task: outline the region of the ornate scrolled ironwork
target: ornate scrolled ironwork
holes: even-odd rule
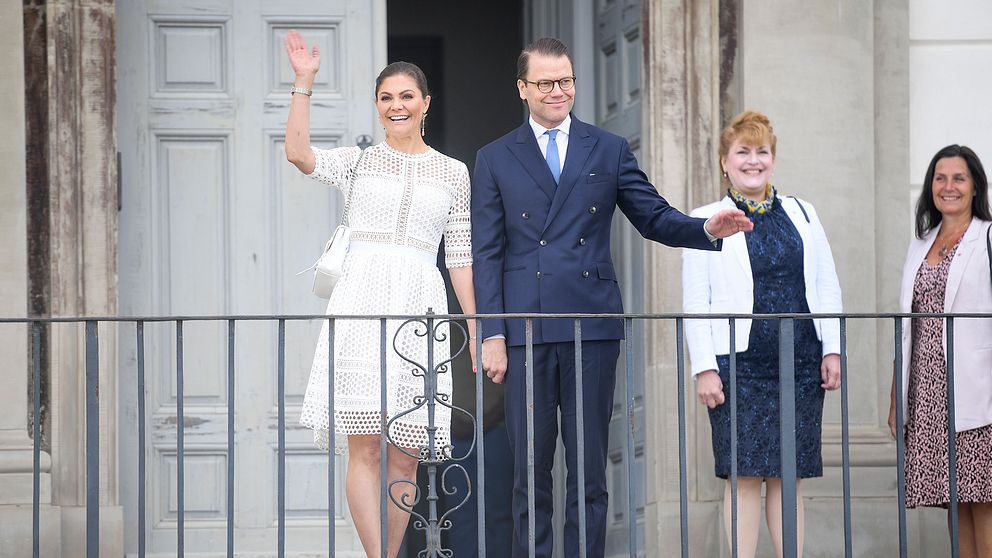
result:
[[[455,456],[452,444],[437,448],[435,417],[435,406],[440,405],[451,410],[452,414],[463,413],[474,425],[476,419],[465,409],[455,406],[451,395],[439,392],[437,379],[440,374],[451,373],[452,362],[468,348],[468,336],[462,324],[451,319],[435,320],[430,308],[425,317],[406,320],[398,327],[392,341],[393,350],[404,361],[410,364],[412,374],[423,379],[424,393],[413,397],[413,406],[398,412],[387,420],[385,436],[402,453],[418,460],[427,471],[428,483],[426,498],[428,509],[427,517],[415,511],[414,507],[424,498],[419,486],[414,482],[404,479],[391,481],[388,486],[389,499],[400,509],[412,515],[414,529],[424,532],[426,545],[424,550],[418,553],[418,558],[451,558],[453,553],[441,544],[441,533],[452,528],[451,514],[466,505],[472,492],[471,478],[467,470],[459,462],[464,460],[475,450],[476,434],[473,427],[471,442],[464,455]],[[391,435],[392,423],[426,406],[428,410],[427,444],[415,454],[396,444]],[[402,352],[398,343],[402,332],[412,327],[414,337],[423,338],[427,346],[427,363],[421,363]],[[466,493],[460,502],[438,516],[438,485],[447,496],[457,495],[458,487],[447,481],[456,469],[464,478]],[[438,363],[434,362],[434,344],[448,342],[449,334],[448,329],[453,326],[463,333],[461,346],[446,359]],[[393,488],[402,484],[412,485],[414,489],[412,499],[409,492],[404,492],[400,498],[394,497]],[[451,462],[442,472],[438,483],[438,467],[447,460]]]

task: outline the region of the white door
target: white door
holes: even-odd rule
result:
[[[641,0],[596,0],[595,68],[597,126],[627,138],[641,165],[642,49]],[[614,411],[610,432],[609,467],[608,471],[610,498],[608,516],[606,556],[629,556],[628,505],[628,484],[634,481],[636,544],[642,556],[644,544],[644,497],[645,493],[644,454],[645,429],[643,408],[644,402],[643,323],[635,322],[632,338],[634,350],[633,374],[634,418],[635,429],[634,448],[636,479],[628,479],[628,464],[625,452],[627,437],[625,406],[627,360],[623,344],[618,364]],[[645,312],[644,259],[644,240],[622,214],[618,212],[613,222],[612,249],[626,312]]]
[[[322,146],[348,145],[378,132],[373,102],[374,71],[385,64],[385,1],[351,0],[237,0],[156,0],[117,3],[118,121],[122,184],[119,240],[120,310],[122,315],[320,314],[324,304],[309,293],[309,277],[293,275],[313,261],[338,219],[342,201],[337,193],[301,176],[283,156],[283,133],[293,77],[281,42],[287,30],[295,28],[322,50],[322,62],[312,101],[313,143]],[[186,321],[183,331],[185,455],[184,549],[189,553],[222,554],[226,551],[227,459],[235,459],[235,551],[239,554],[275,554],[277,546],[277,327],[271,322],[240,322],[237,327],[234,394],[227,393],[227,323]],[[147,449],[146,532],[148,553],[176,554],[178,509],[176,447],[177,400],[175,325],[149,323],[145,329]],[[286,336],[287,450],[286,537],[288,554],[319,553],[327,549],[327,455],[312,448],[309,432],[297,424],[319,322],[289,322]],[[129,325],[121,328],[121,416],[131,418],[121,422],[121,499],[125,507],[126,549],[137,551],[137,444],[135,350]],[[334,507],[338,556],[360,555],[338,479]],[[227,407],[236,408],[234,456],[227,456]]]

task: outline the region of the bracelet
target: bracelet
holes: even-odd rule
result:
[[[291,90],[291,95],[297,93],[302,94],[308,96],[308,97],[312,95],[312,89],[302,87],[294,86]]]
[[[478,338],[475,336],[470,336],[467,338],[471,341],[475,340]]]

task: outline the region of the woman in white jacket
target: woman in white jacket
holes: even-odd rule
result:
[[[842,311],[841,294],[832,255],[820,222],[812,205],[796,198],[780,196],[768,181],[774,171],[776,139],[767,116],[750,110],[735,117],[721,135],[719,158],[728,195],[720,201],[694,210],[691,215],[704,218],[724,208],[740,207],[754,221],[754,230],[725,238],[721,252],[683,251],[683,310],[688,313],[834,313]],[[735,344],[738,396],[738,553],[743,558],[755,556],[760,516],[762,483],[766,485],[766,519],[778,556],[782,556],[780,443],[779,436],[779,321],[741,319],[736,322]],[[802,478],[822,476],[821,421],[825,389],[836,389],[840,384],[838,320],[795,320],[795,353],[797,477]],[[729,369],[730,335],[728,319],[686,321],[686,335],[699,401],[710,409],[716,476],[727,479],[731,473],[730,451]],[[730,482],[726,484],[724,506],[728,544],[731,536]],[[796,486],[799,521],[798,552],[803,553],[803,510],[801,494]]]
[[[992,261],[988,254],[992,226],[987,177],[978,156],[966,146],[951,145],[940,150],[930,162],[916,210],[916,238],[910,243],[904,268],[900,300],[902,312],[933,313],[992,313]],[[992,557],[992,364],[992,319],[954,319],[954,398],[959,546],[961,558]],[[902,400],[905,417],[906,506],[912,508],[924,506],[949,507],[949,491],[946,332],[943,318],[914,318],[903,322]],[[895,436],[895,380],[888,422]]]

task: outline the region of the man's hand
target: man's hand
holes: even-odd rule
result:
[[[483,341],[483,369],[487,375],[494,383],[499,384],[503,383],[508,363],[505,338],[492,338]]]
[[[712,409],[724,403],[725,399],[722,382],[716,370],[708,370],[698,374],[696,378],[698,400],[704,405]]]
[[[822,382],[821,387],[826,390],[835,390],[839,388],[841,381],[840,358],[839,354],[835,353],[831,353],[823,357],[821,364],[821,376]]]
[[[730,236],[739,232],[750,232],[753,228],[753,222],[748,218],[744,212],[739,209],[731,209],[727,208],[717,212],[706,221],[705,226],[707,232],[714,237],[719,238],[725,238]]]

